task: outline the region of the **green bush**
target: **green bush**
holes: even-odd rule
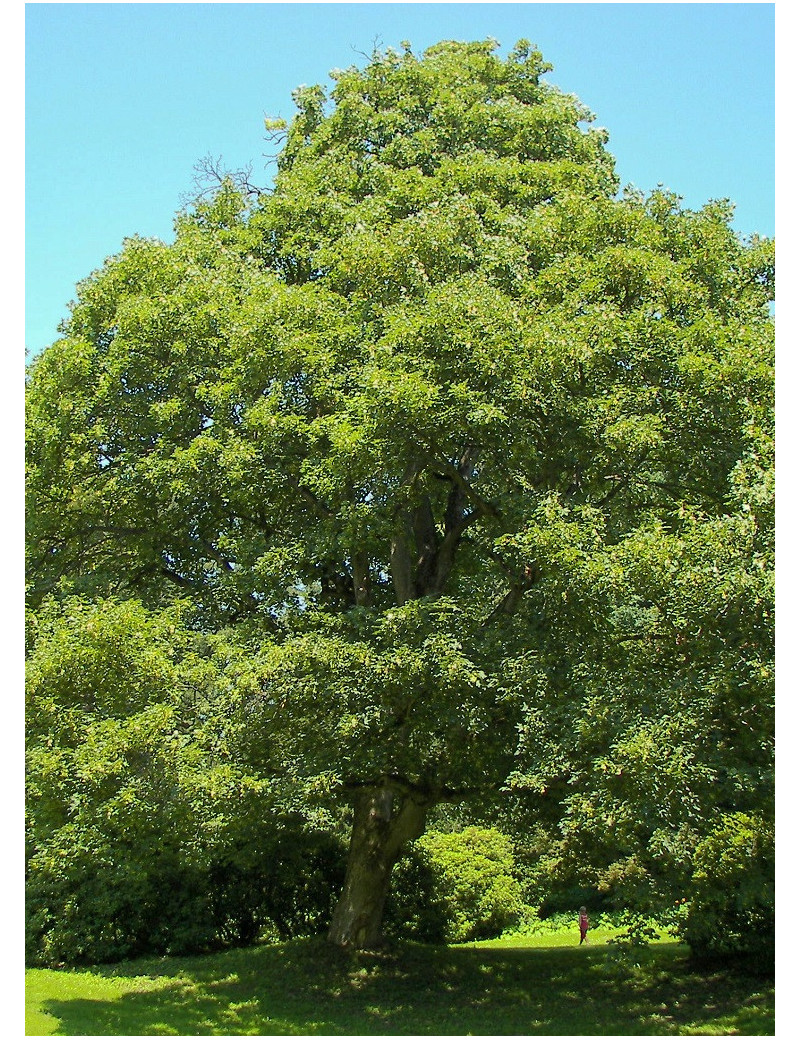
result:
[[[202,892],[190,867],[181,861],[179,843],[164,830],[154,828],[153,837],[160,839],[158,846],[125,848],[122,841],[84,823],[63,828],[29,861],[26,900],[26,958],[29,963],[45,965],[108,962],[147,953],[181,952],[209,947],[215,935],[204,909]]]
[[[285,806],[277,792],[236,763],[225,747],[226,707],[215,700],[220,673],[197,639],[182,626],[178,610],[155,615],[132,603],[88,604],[76,599],[49,605],[32,622],[27,675],[28,715],[26,818],[26,953],[29,964],[108,962],[149,953],[186,953],[254,941],[264,930],[285,938],[318,931],[329,918],[332,898],[342,883],[344,851],[339,839],[316,828]]]
[[[722,817],[718,824],[696,849],[690,891],[678,930],[697,956],[733,953],[753,955],[765,961],[774,958],[774,883],[775,861],[773,824],[759,817],[740,813],[732,813]]]
[[[505,835],[493,828],[468,827],[460,832],[449,833],[430,831],[417,841],[410,855],[399,863],[395,870],[394,892],[388,912],[388,928],[395,934],[429,942],[460,942],[497,936],[519,918],[523,908],[521,886],[516,875],[512,842]]]
[[[344,849],[338,839],[309,827],[301,817],[277,814],[269,798],[234,774],[215,777],[213,797],[208,793],[208,776],[184,772],[187,763],[162,756],[159,763],[161,799],[145,779],[125,774],[99,798],[85,786],[69,822],[30,842],[27,870],[27,957],[29,963],[99,963],[153,953],[181,954],[252,942],[265,930],[285,938],[317,932],[329,919],[332,899],[343,878]]]

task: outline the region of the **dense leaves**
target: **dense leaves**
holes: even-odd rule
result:
[[[522,891],[511,841],[495,828],[469,826],[458,832],[431,830],[416,843],[410,856],[398,865],[392,904],[389,909],[389,927],[395,933],[421,941],[455,943],[497,936],[517,923],[523,909]]]
[[[693,857],[709,834],[724,834],[731,811],[769,815],[770,785],[772,242],[736,236],[727,201],[688,211],[668,192],[619,191],[605,136],[579,102],[543,81],[549,66],[523,41],[502,61],[493,43],[441,43],[418,58],[408,49],[375,54],[366,67],[335,72],[333,89],[301,88],[291,125],[268,124],[285,137],[273,190],[250,203],[230,182],[178,218],[173,244],[135,238],[81,285],[64,336],[31,365],[28,384],[29,576],[32,609],[71,593],[132,600],[160,613],[184,596],[189,628],[213,637],[214,684],[228,706],[222,726],[234,762],[295,800],[378,798],[388,814],[375,876],[388,877],[395,855],[433,805],[505,786],[516,791],[546,836],[547,857],[597,884],[615,884],[642,907],[694,877]],[[150,710],[148,684],[162,666],[145,651],[111,687],[91,666],[63,717],[113,701],[120,726]]]
[[[285,938],[320,930],[329,918],[333,890],[341,881],[342,845],[328,817],[292,811],[290,800],[246,771],[233,758],[227,745],[218,665],[210,648],[184,628],[179,610],[152,616],[134,602],[89,604],[69,598],[60,608],[51,602],[34,620],[28,668],[27,937],[29,959],[44,964],[106,961],[152,952],[183,952],[251,941],[267,931]]]

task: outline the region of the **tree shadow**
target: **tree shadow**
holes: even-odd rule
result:
[[[148,975],[157,989],[124,993],[114,1000],[50,1001],[43,1009],[60,1020],[60,1031],[67,1035],[538,1035],[673,1035],[724,1018],[728,1032],[768,1036],[775,1022],[765,1010],[764,981],[741,976],[690,971],[682,947],[659,946],[642,951],[635,962],[608,949],[506,949],[427,947],[406,943],[379,953],[348,953],[331,948],[321,940],[298,940],[285,944],[234,951],[209,959],[174,959],[121,965],[98,972],[112,979]]]

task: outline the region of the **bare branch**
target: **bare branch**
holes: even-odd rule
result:
[[[192,205],[205,198],[213,197],[222,185],[229,181],[239,191],[248,198],[257,197],[265,193],[265,189],[252,183],[252,164],[234,170],[225,167],[221,156],[214,157],[209,153],[194,164],[193,171],[194,192],[184,195],[181,201],[185,205]]]

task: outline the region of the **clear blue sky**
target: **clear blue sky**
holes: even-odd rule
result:
[[[695,208],[710,198],[728,197],[737,204],[737,230],[774,235],[774,8],[772,4],[443,4],[26,4],[26,346],[31,356],[55,339],[77,282],[119,250],[124,236],[139,234],[171,238],[173,216],[192,186],[194,165],[205,155],[219,156],[231,168],[252,164],[255,183],[269,183],[265,166],[264,115],[292,116],[291,89],[302,83],[328,83],[328,70],[364,61],[360,53],[408,40],[417,52],[441,39],[498,39],[503,54],[523,37],[536,44],[554,68],[548,80],[582,99],[607,129],[621,180],[648,191],[661,182]]]

